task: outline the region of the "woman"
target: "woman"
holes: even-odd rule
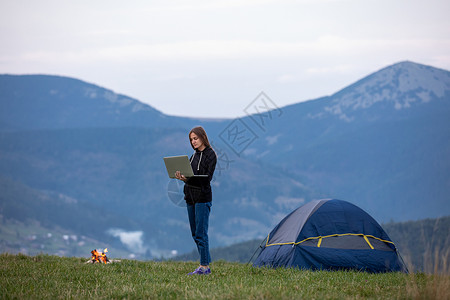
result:
[[[212,194],[210,182],[212,180],[217,160],[216,154],[211,147],[205,130],[201,127],[195,127],[189,133],[189,139],[192,147],[195,151],[190,159],[191,165],[195,175],[209,175],[206,177],[193,177],[187,178],[178,171],[175,174],[176,178],[185,182],[184,191],[190,225],[192,236],[197,246],[200,258],[200,266],[194,271],[188,274],[192,275],[196,274],[201,275],[206,275],[212,273],[208,265],[211,261],[209,249],[208,230],[209,217],[212,204]]]

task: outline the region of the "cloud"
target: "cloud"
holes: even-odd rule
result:
[[[291,74],[286,74],[282,75],[277,78],[277,82],[284,83],[289,83],[298,81],[298,78],[295,76]]]
[[[267,143],[269,146],[274,144],[278,142],[278,138],[282,135],[278,134],[280,135],[271,136],[267,136],[266,139]]]
[[[338,2],[348,2],[351,0],[214,0],[216,1],[204,0],[186,1],[180,0],[182,1],[171,1],[169,5],[156,6],[156,10],[180,10],[184,11],[197,10],[215,10],[232,9],[246,7],[266,5],[275,4],[273,5],[294,4],[316,4]]]
[[[316,75],[333,73],[336,74],[340,74],[349,73],[353,71],[354,71],[354,66],[350,65],[346,64],[348,65],[338,65],[326,67],[311,67],[306,69],[306,73],[308,74],[312,74]]]
[[[165,61],[177,62],[184,61],[202,61],[228,59],[275,59],[279,60],[296,59],[303,59],[307,57],[355,57],[379,55],[384,53],[408,55],[408,53],[436,53],[436,58],[443,53],[435,49],[450,49],[450,40],[416,39],[353,39],[330,35],[320,37],[314,40],[308,41],[282,42],[242,40],[197,40],[162,43],[146,43],[120,44],[113,46],[94,47],[77,50],[69,49],[56,51],[52,50],[44,50],[29,52],[20,52],[16,54],[3,55],[0,60],[5,61],[13,60],[30,62],[51,63],[59,62],[88,64],[107,61],[118,63]],[[308,68],[309,73],[338,72],[348,72],[351,68],[350,64],[338,64],[331,68]],[[293,81],[293,75],[286,74],[279,77],[278,81],[283,82]],[[448,56],[443,58],[448,61]]]
[[[144,246],[142,238],[143,238],[143,231],[126,231],[122,229],[112,228],[106,232],[114,237],[118,237],[123,244],[131,251],[135,253],[144,254],[147,250],[148,249]]]
[[[304,204],[305,199],[304,198],[288,197],[283,196],[279,196],[275,199],[275,203],[281,208],[291,210],[296,208],[303,204]]]

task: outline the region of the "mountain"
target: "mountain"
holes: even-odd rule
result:
[[[122,220],[121,225],[117,222],[102,223],[105,232],[118,227],[128,232],[142,231],[151,233],[146,238],[152,253],[159,257],[161,247],[168,250],[182,251],[184,245],[192,246],[184,208],[177,205],[182,200],[181,189],[175,180],[169,180],[162,160],[162,156],[190,152],[187,144],[181,147],[175,141],[186,140],[186,130],[140,128],[101,128],[97,129],[75,129],[8,132],[0,133],[0,152],[4,155],[0,160],[0,174],[6,174],[12,180],[22,183],[37,190],[57,192],[77,200],[83,208],[94,207],[95,212],[92,216],[92,223],[98,223],[97,219],[106,214],[114,215]],[[275,171],[268,175],[267,168],[254,162],[243,159],[234,159],[234,163],[239,164],[242,168],[226,170],[217,169],[216,177],[213,183],[215,190],[214,211],[227,213],[213,213],[211,218],[217,225],[211,225],[212,233],[218,228],[225,230],[223,234],[217,233],[216,238],[229,243],[236,239],[245,240],[265,233],[270,225],[258,218],[263,217],[272,223],[271,211],[286,211],[292,207],[292,203],[283,204],[281,200],[263,205],[260,199],[267,195],[277,200],[277,191],[289,177],[281,171]],[[301,186],[294,185],[284,187],[285,194],[306,195],[311,193]],[[259,178],[246,178],[248,168],[264,175]],[[259,179],[267,180],[268,184],[259,189],[246,189],[250,186],[257,187]],[[238,235],[233,233],[238,227],[247,229]],[[11,198],[11,202],[21,202],[19,194],[17,199]],[[89,236],[89,230],[83,230],[83,234]],[[172,193],[170,199],[167,193]],[[163,135],[167,136],[161,141]],[[45,207],[46,203],[40,204]]]
[[[0,230],[0,247],[3,252],[16,253],[21,252],[25,254],[35,255],[44,252],[57,255],[90,257],[90,251],[98,247],[105,248],[114,248],[114,255],[126,257],[129,252],[118,240],[104,233],[105,225],[112,223],[122,226],[134,226],[127,220],[117,218],[114,214],[108,213],[97,214],[102,208],[89,203],[80,203],[78,200],[59,193],[36,190],[22,184],[0,176],[0,213],[1,226]],[[88,237],[79,233],[89,232]]]
[[[383,69],[355,83],[331,96],[322,113],[336,116],[343,120],[350,122],[354,120],[373,122],[379,119],[399,119],[398,112],[406,113],[408,117],[417,112],[414,108],[427,109],[432,109],[432,107],[423,105],[429,102],[444,102],[438,104],[448,105],[448,101],[450,85],[450,76],[448,71],[438,69],[409,62],[403,62]],[[319,118],[324,116],[319,114],[313,117]]]
[[[403,62],[383,69],[330,96],[282,108],[282,115],[272,120],[266,127],[265,138],[258,139],[246,150],[250,153],[260,153],[260,160],[269,161],[295,177],[300,176],[308,178],[304,183],[311,188],[333,198],[352,199],[380,221],[416,219],[441,216],[448,214],[448,195],[450,191],[450,159],[450,123],[448,117],[450,110],[450,72],[409,62]]]
[[[214,197],[210,228],[211,247],[217,247],[266,236],[269,230],[288,213],[300,205],[319,198],[336,198],[349,201],[363,208],[380,222],[413,220],[449,215],[448,196],[450,192],[450,128],[448,118],[450,107],[450,72],[410,62],[401,62],[378,71],[332,95],[279,108],[275,100],[262,93],[250,103],[243,103],[247,116],[239,119],[211,120],[167,116],[136,100],[88,83],[70,78],[39,75],[16,76],[0,75],[0,174],[6,181],[25,186],[39,194],[63,195],[63,199],[74,199],[73,206],[65,206],[59,210],[37,197],[31,199],[54,214],[61,214],[61,210],[73,212],[70,224],[61,219],[54,219],[50,225],[71,229],[81,235],[98,238],[99,234],[79,225],[75,226],[73,220],[79,218],[85,223],[99,223],[105,242],[122,241],[129,251],[144,257],[165,257],[178,253],[187,252],[193,248],[179,182],[167,178],[162,157],[192,152],[187,137],[188,130],[196,125],[204,125],[219,158],[213,183]],[[11,214],[4,208],[24,201],[22,193],[10,192],[9,197],[1,202],[0,213],[6,219],[17,219],[21,212]],[[44,224],[49,216],[38,210],[27,217]],[[93,207],[94,213],[83,213],[85,207]]]
[[[0,110],[0,127],[6,129],[51,129],[74,128],[146,126],[163,127],[182,124],[187,122],[189,118],[176,118],[165,115],[152,107],[137,100],[101,87],[81,81],[76,79],[58,76],[38,75],[0,75],[0,89],[1,93]]]

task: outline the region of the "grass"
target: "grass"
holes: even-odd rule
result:
[[[293,269],[277,269],[255,268],[244,264],[221,261],[215,262],[212,266],[213,274],[206,276],[186,276],[198,265],[193,262],[164,262],[125,260],[107,265],[99,264],[86,264],[87,258],[63,258],[55,256],[41,255],[35,256],[0,254],[0,299],[58,299],[62,298],[131,299],[284,299],[300,298],[305,299],[449,299],[450,276],[446,275],[407,274],[399,273],[371,274],[363,272],[343,271],[334,272],[318,271],[304,271]]]

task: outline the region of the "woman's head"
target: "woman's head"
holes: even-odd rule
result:
[[[198,149],[201,151],[205,149],[203,148],[210,147],[210,144],[206,133],[203,127],[199,126],[198,127],[194,127],[189,133],[189,138],[191,145],[193,149]]]

